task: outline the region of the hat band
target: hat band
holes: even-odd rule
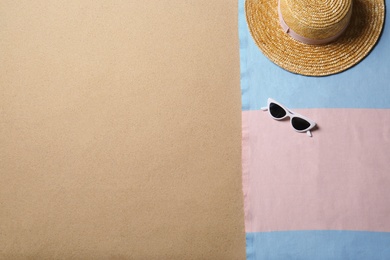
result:
[[[278,2],[278,10],[279,20],[280,24],[283,29],[283,31],[289,35],[296,40],[301,42],[305,44],[315,45],[319,45],[328,43],[333,41],[339,37],[345,31],[349,24],[350,18],[347,24],[335,35],[324,39],[311,39],[300,35],[291,29],[286,23],[283,18],[280,7],[280,0]]]

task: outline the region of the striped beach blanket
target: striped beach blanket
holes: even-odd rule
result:
[[[390,259],[390,36],[390,28],[385,24],[381,38],[370,54],[361,62],[345,72],[325,77],[307,77],[288,72],[274,64],[265,57],[252,39],[246,22],[244,6],[246,0],[239,0],[239,23],[242,108],[242,174],[244,198],[247,259]],[[294,131],[288,120],[276,121],[259,108],[267,106],[267,98],[272,98],[289,108],[315,121],[318,127],[312,133],[312,137]]]

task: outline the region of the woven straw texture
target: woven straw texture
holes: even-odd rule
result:
[[[287,70],[294,73],[311,76],[322,76],[334,74],[345,70],[362,60],[370,51],[377,41],[381,33],[384,21],[385,9],[384,0],[353,0],[352,16],[349,24],[345,32],[335,41],[331,43],[323,45],[308,45],[295,40],[283,31],[279,23],[278,12],[278,0],[246,0],[245,6],[247,22],[251,33],[256,43],[263,53],[274,63]],[[334,0],[337,7],[347,11],[348,8],[339,4],[339,1]],[[320,12],[320,14],[331,13],[329,9]],[[302,23],[305,23],[305,14],[300,17]],[[323,23],[328,23],[327,18],[322,18]],[[309,8],[317,8],[314,4]],[[302,8],[299,4],[296,8]],[[285,11],[281,10],[284,16]],[[334,22],[334,17],[330,17]],[[320,22],[316,24],[322,26]],[[338,12],[340,15],[344,12]],[[309,13],[314,14],[311,10]]]
[[[307,38],[314,39],[322,39],[334,36],[336,34],[347,26],[351,16],[352,4],[352,0],[334,0],[328,1],[325,5],[322,1],[300,0],[280,0],[280,4],[283,18],[290,28],[300,35]]]

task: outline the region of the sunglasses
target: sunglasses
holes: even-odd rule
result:
[[[271,98],[269,98],[268,101],[268,106],[266,107],[261,108],[261,110],[266,111],[268,110],[269,113],[272,118],[276,120],[281,120],[287,117],[290,117],[290,122],[295,131],[300,132],[306,132],[308,136],[312,136],[310,131],[316,124],[315,122],[305,117],[290,110]]]

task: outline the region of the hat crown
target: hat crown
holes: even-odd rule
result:
[[[338,34],[348,25],[352,12],[352,0],[280,0],[280,10],[284,20],[289,27],[295,32],[301,36],[310,39],[320,40],[332,37]]]

